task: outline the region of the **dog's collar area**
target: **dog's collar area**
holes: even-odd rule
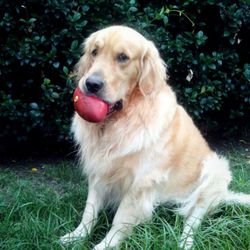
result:
[[[109,107],[108,115],[112,114],[113,112],[121,110],[123,107],[123,101],[121,100],[118,101],[113,104],[110,104]]]

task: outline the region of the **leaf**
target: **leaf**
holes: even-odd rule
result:
[[[82,10],[83,12],[87,12],[89,10],[89,6],[87,5],[83,5]]]
[[[185,93],[188,94],[192,93],[192,88],[185,88]]]
[[[46,37],[45,36],[41,36],[40,41],[42,43],[46,41]]]
[[[129,8],[129,11],[132,12],[136,12],[137,10],[137,8],[133,6]]]
[[[83,22],[78,23],[79,27],[83,28],[84,27],[87,25],[88,21],[86,20],[81,21]]]
[[[39,108],[37,103],[33,102],[34,103],[30,103],[30,108],[34,110],[37,110]]]
[[[53,65],[55,68],[59,68],[60,64],[59,62],[54,62]]]
[[[166,8],[165,13],[168,14],[170,13],[170,9],[168,8]]]
[[[200,94],[202,94],[206,92],[206,87],[204,86],[202,86]]]
[[[35,18],[30,18],[28,22],[30,23],[30,24],[35,22],[37,19]]]
[[[246,79],[248,79],[249,82],[250,80],[250,64],[245,64],[244,67],[243,75],[244,75]]]
[[[77,21],[81,18],[81,14],[78,12],[76,12],[73,17],[72,20],[72,22],[76,22]]]
[[[227,30],[225,30],[223,34],[224,37],[228,37],[230,34],[231,33]]]
[[[208,68],[215,70],[216,69],[216,65],[214,64],[208,64],[208,66],[207,64]]]
[[[50,84],[51,80],[47,78],[44,78],[43,84],[44,83],[46,85]]]
[[[165,25],[167,24],[169,20],[167,16],[165,14],[163,17],[163,21]]]
[[[205,43],[206,39],[207,41],[207,37],[208,36],[204,35],[203,31],[199,31],[196,35],[196,41],[198,45],[202,45],[201,44]]]
[[[196,37],[200,39],[200,37],[201,39],[204,35],[203,31],[199,31],[196,36]]]
[[[63,71],[67,76],[69,72],[69,71],[67,67],[65,66],[63,66]]]
[[[71,43],[71,50],[76,50],[74,49],[78,48],[78,42],[79,41],[75,40]]]
[[[232,45],[235,44],[235,39],[233,38],[232,37],[229,41]]]
[[[59,94],[57,92],[53,92],[52,95],[53,98],[58,99],[59,98]]]

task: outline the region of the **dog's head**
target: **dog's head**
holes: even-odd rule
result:
[[[149,95],[158,89],[160,84],[164,84],[166,77],[165,65],[160,57],[158,52],[153,43],[134,30],[124,26],[112,26],[93,33],[84,43],[84,54],[77,65],[77,78],[79,82],[79,87],[87,94],[96,96],[108,103],[113,104],[124,102],[129,98],[135,88],[139,89],[143,96]]]

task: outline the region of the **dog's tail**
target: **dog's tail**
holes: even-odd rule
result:
[[[223,196],[223,202],[231,204],[238,204],[248,206],[250,206],[250,194],[241,193],[237,193],[230,191],[228,191],[226,195],[225,196],[224,198]]]
[[[217,201],[219,203],[238,204],[248,206],[250,206],[250,194],[241,193],[235,192],[228,190],[228,185],[230,184],[232,177],[231,178],[231,173],[229,169],[229,164],[228,160],[223,157],[218,155],[215,153],[207,158],[204,164],[204,179],[209,181],[206,187],[210,188],[208,187],[212,183],[216,183],[216,186],[221,188],[222,192]],[[209,178],[207,178],[207,177],[209,173]],[[210,167],[213,166],[212,168]]]

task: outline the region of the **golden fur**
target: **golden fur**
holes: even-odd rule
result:
[[[87,39],[84,45],[84,54],[77,65],[79,87],[84,91],[85,87],[85,80],[90,76],[98,73],[102,78],[105,84],[99,97],[110,103],[114,103],[123,100],[123,108],[107,117],[104,122],[94,124],[87,122],[75,114],[72,126],[72,130],[79,148],[83,169],[88,178],[89,184],[89,194],[82,220],[79,226],[72,232],[62,237],[62,242],[68,242],[87,235],[94,226],[99,210],[106,204],[116,204],[118,208],[111,229],[103,241],[95,247],[96,250],[119,245],[121,241],[132,229],[132,225],[138,224],[151,217],[154,207],[159,204],[174,200],[179,207],[179,211],[185,218],[186,222],[180,244],[187,249],[191,248],[193,240],[192,233],[208,209],[224,200],[237,200],[234,195],[243,203],[250,204],[250,197],[243,194],[233,194],[227,189],[231,176],[227,161],[212,151],[187,113],[177,102],[174,92],[167,84],[167,77],[164,63],[153,43],[134,30],[123,26],[113,26],[94,33]],[[118,60],[120,54],[125,55],[129,58],[123,61]]]

